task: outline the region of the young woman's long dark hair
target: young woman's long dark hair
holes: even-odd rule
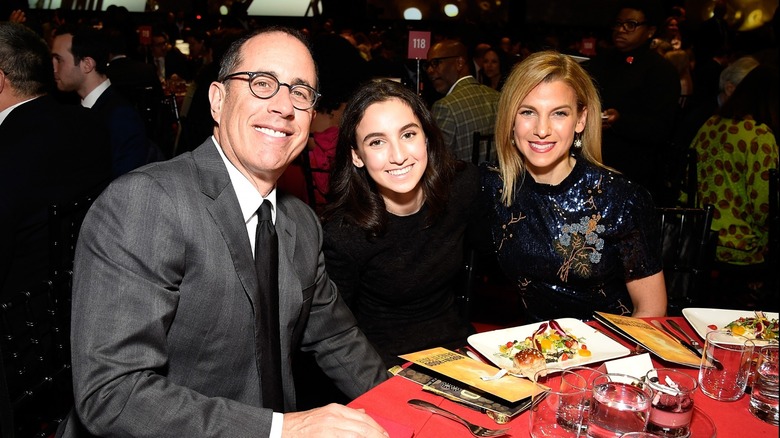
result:
[[[439,214],[445,209],[457,163],[444,143],[441,133],[424,101],[411,90],[399,83],[388,80],[366,82],[353,94],[345,109],[340,126],[336,153],[330,179],[330,198],[327,206],[323,213],[323,220],[341,220],[356,226],[374,236],[383,234],[386,226],[387,214],[385,203],[365,167],[355,167],[352,160],[352,150],[357,149],[356,131],[368,107],[376,103],[397,99],[408,105],[419,120],[427,141],[428,165],[422,177],[422,187],[424,195],[424,204],[427,208],[427,225],[431,225]]]

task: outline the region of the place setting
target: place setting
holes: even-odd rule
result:
[[[695,325],[715,318],[702,311],[689,311],[689,318],[636,318],[607,314],[595,314],[596,321],[585,322],[574,318],[564,318],[479,333],[468,338],[468,346],[454,350],[435,348],[400,356],[409,362],[392,373],[420,385],[424,393],[434,394],[468,409],[447,409],[421,397],[411,396],[404,400],[407,405],[458,421],[474,436],[503,436],[616,437],[626,436],[710,438],[718,436],[713,407],[728,409],[727,404],[748,397],[745,409],[751,416],[771,425],[777,426],[777,363],[776,320],[771,313],[761,313],[758,334],[735,335],[732,323],[750,315],[725,313],[707,328],[701,341],[695,338],[699,333]],[[495,426],[473,421],[474,412],[485,414]],[[632,349],[613,337],[614,333],[640,348]],[[691,327],[683,327],[688,320]]]

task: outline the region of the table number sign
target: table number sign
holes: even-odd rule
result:
[[[152,27],[145,25],[143,26],[139,26],[138,29],[139,40],[140,44],[147,46],[152,44],[152,40],[151,36],[152,32]]]
[[[408,58],[411,59],[426,59],[430,47],[431,39],[431,32],[427,31],[409,31]]]

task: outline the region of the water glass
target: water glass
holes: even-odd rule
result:
[[[617,438],[628,432],[638,432],[645,431],[649,418],[653,391],[642,381],[634,377],[622,374],[605,374],[594,379],[590,406],[589,421],[587,429],[587,436],[593,438]]]
[[[733,335],[727,330],[716,330],[708,332],[705,338],[705,344],[700,366],[698,381],[702,392],[711,398],[721,401],[734,401],[740,398],[744,393],[749,375],[754,346],[753,341],[741,336]]]
[[[645,380],[654,392],[647,431],[666,438],[682,438],[691,436],[690,427],[694,411],[693,395],[698,385],[695,378],[686,373],[669,368],[661,368],[648,371]]]
[[[586,387],[588,391],[588,396],[585,402],[585,408],[583,412],[583,420],[581,433],[584,437],[589,420],[590,404],[590,396],[592,393],[594,378],[607,374],[597,369],[584,366],[574,366],[572,367],[568,367],[567,370],[575,373],[584,378],[586,383]]]
[[[583,413],[590,394],[586,387],[585,379],[573,372],[562,369],[549,368],[537,372],[535,376],[535,384],[543,391],[533,396],[529,422],[530,435],[535,438],[544,437],[578,437],[583,427]]]
[[[762,346],[758,351],[755,375],[750,401],[749,410],[756,417],[772,425],[778,425],[778,345]]]

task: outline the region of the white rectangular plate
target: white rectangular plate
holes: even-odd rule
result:
[[[582,341],[593,354],[588,357],[579,356],[562,362],[547,365],[565,368],[609,360],[630,354],[630,350],[597,330],[577,319],[571,318],[560,318],[556,320],[563,328]],[[510,368],[514,365],[511,360],[500,355],[499,346],[515,340],[520,341],[533,334],[542,323],[531,324],[486,332],[471,335],[468,339],[469,344],[487,359],[500,368]]]
[[[713,325],[720,329],[724,328],[729,323],[741,317],[755,317],[755,311],[739,310],[733,310],[706,308],[686,308],[682,310],[683,315],[700,337],[704,339],[707,333],[713,329],[707,326]],[[778,313],[770,312],[764,312],[767,318],[772,319],[778,319]],[[769,341],[754,340],[754,343],[765,343]]]

